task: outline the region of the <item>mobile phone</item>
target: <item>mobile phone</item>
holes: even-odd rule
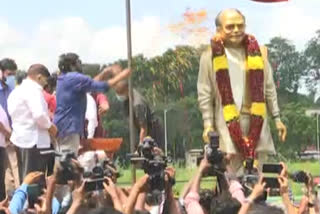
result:
[[[278,164],[263,164],[262,171],[264,173],[276,173],[280,174],[282,170],[282,165]]]
[[[277,178],[271,177],[264,177],[263,180],[263,182],[267,183],[266,184],[266,188],[276,189],[280,188],[280,185]]]
[[[38,199],[40,195],[41,195],[43,191],[40,185],[38,184],[31,184],[27,186],[28,203],[30,208],[34,208],[34,204],[40,201],[38,200],[40,199]]]
[[[47,188],[45,175],[44,174],[42,175],[41,176],[39,179],[37,183],[38,183],[41,189],[46,189]]]
[[[103,183],[105,182],[107,183],[108,181],[104,178],[96,178],[98,179],[94,179],[86,180],[85,183],[85,187],[84,187],[86,192],[92,192],[90,191],[100,190],[104,189]]]

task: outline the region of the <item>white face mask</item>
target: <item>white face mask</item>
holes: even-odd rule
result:
[[[120,95],[116,94],[116,98],[121,102],[123,102],[127,100],[129,98],[125,95]]]

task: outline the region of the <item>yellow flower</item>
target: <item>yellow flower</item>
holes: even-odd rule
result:
[[[223,56],[218,56],[213,58],[213,65],[215,72],[219,71],[221,69],[228,69],[228,64],[227,59],[225,55],[221,55]]]
[[[264,69],[264,65],[263,60],[261,56],[248,56],[247,63],[248,69],[252,69],[255,70],[259,69],[263,70]]]
[[[266,106],[264,102],[253,102],[251,108],[251,114],[254,115],[260,116],[264,118],[265,118],[266,114]]]
[[[231,104],[229,105],[225,105],[223,108],[223,113],[225,121],[227,122],[239,117],[239,113],[235,104]]]

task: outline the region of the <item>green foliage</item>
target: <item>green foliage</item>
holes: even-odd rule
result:
[[[287,139],[285,143],[279,142],[278,135],[277,131],[273,122],[273,120],[270,124],[272,129],[273,138],[275,142],[276,147],[276,151],[280,152],[283,155],[290,158],[295,158],[296,152],[300,151],[310,145],[314,144],[315,138],[316,122],[314,118],[308,117],[305,113],[306,107],[299,103],[294,102],[290,102],[282,106],[281,111],[281,117],[282,121],[286,124],[288,131]]]
[[[303,73],[305,66],[303,55],[298,52],[295,47],[291,42],[286,39],[279,37],[275,37],[271,39],[269,44],[267,44],[268,50],[268,54],[270,62],[274,70],[274,79],[279,82],[279,90],[286,91],[290,91],[297,95],[299,85],[300,87],[299,81]]]
[[[165,109],[167,113],[168,147],[172,156],[176,159],[184,158],[184,151],[193,148],[200,148],[203,146],[202,139],[202,118],[198,109],[197,94],[197,80],[200,55],[203,50],[207,49],[207,46],[202,46],[198,49],[188,46],[178,46],[174,49],[169,49],[159,57],[147,58],[140,54],[133,57],[132,62],[133,71],[132,80],[133,84],[146,98],[158,117],[163,121]],[[299,53],[291,42],[284,38],[278,37],[272,38],[267,46],[269,47],[269,59],[276,69],[274,73],[274,78],[280,81],[280,86],[278,89],[278,99],[281,111],[281,116],[288,129],[288,141],[284,144],[278,142],[278,135],[273,120],[270,119],[271,130],[277,151],[288,157],[294,157],[294,152],[299,151],[307,146],[315,143],[315,123],[314,118],[308,118],[305,114],[306,109],[312,107],[316,107],[311,97],[298,94],[298,90],[301,86],[301,78],[309,79],[310,82],[309,87],[310,91],[314,91],[316,82],[320,77],[320,31],[318,31],[317,36],[310,40],[306,49],[303,53]],[[113,92],[107,94],[111,105],[110,110],[104,118],[104,125],[108,131],[110,137],[124,137],[124,143],[119,154],[124,157],[129,151],[129,135],[128,122],[122,111],[122,105],[117,101]],[[92,64],[86,66],[85,72],[92,76],[96,75],[100,68],[98,65]],[[119,63],[124,67],[128,66],[126,60],[119,60],[115,63]]]
[[[307,67],[305,73],[306,79],[306,83],[308,87],[311,92],[314,92],[319,83],[320,77],[320,30],[316,31],[316,36],[311,39],[308,43],[306,48],[304,54],[306,58],[306,63]]]

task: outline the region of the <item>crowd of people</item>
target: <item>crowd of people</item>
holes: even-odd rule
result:
[[[15,74],[18,68],[14,59],[4,58],[0,62],[0,212],[13,214],[24,213],[50,214],[55,213],[106,213],[197,214],[294,213],[319,213],[319,203],[316,187],[310,174],[302,171],[294,175],[288,171],[285,163],[273,164],[280,169],[272,179],[268,179],[261,173],[268,154],[275,152],[267,120],[267,108],[276,125],[281,140],[285,141],[287,129],[281,120],[276,91],[272,75],[272,70],[267,58],[267,50],[260,47],[254,37],[245,33],[245,16],[237,9],[229,9],[218,13],[216,20],[217,33],[211,41],[211,47],[201,56],[198,83],[198,98],[204,124],[204,140],[207,144],[204,148],[204,155],[194,176],[185,186],[181,194],[177,197],[173,190],[175,182],[175,169],[167,165],[167,160],[162,151],[163,145],[162,126],[141,94],[134,88],[133,93],[133,120],[138,133],[137,151],[131,159],[136,163],[140,162],[145,173],[133,186],[125,187],[117,184],[118,172],[113,160],[113,155],[105,151],[87,151],[81,150],[82,143],[91,138],[105,138],[107,134],[102,125],[102,117],[110,108],[105,92],[114,88],[118,100],[123,103],[125,115],[129,114],[129,99],[128,78],[133,71],[116,64],[105,67],[93,79],[82,73],[82,63],[79,56],[73,52],[60,55],[58,62],[59,73],[52,75],[44,64],[32,64],[26,73]],[[293,195],[289,183],[289,179],[305,184],[305,193],[299,205],[293,203]],[[200,189],[202,177],[215,176],[216,184],[209,189]],[[282,203],[277,205],[267,204],[267,197],[272,194],[276,194],[282,197]],[[254,164],[254,159],[259,160],[259,166]]]

